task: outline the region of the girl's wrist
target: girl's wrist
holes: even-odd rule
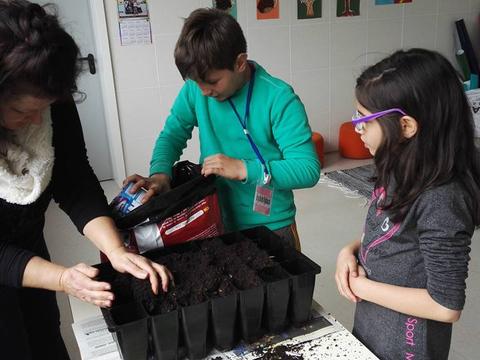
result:
[[[368,290],[367,290],[370,280],[364,276],[357,276],[350,281],[350,285],[353,292],[356,296],[362,299],[365,299],[364,295],[368,294]]]

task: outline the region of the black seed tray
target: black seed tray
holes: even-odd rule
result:
[[[276,234],[264,226],[219,236],[224,244],[230,245],[246,240],[252,241],[260,248],[266,251],[276,266],[263,269],[258,274],[263,281],[262,285],[244,290],[236,290],[231,294],[223,297],[217,296],[195,305],[180,307],[175,310],[160,314],[149,314],[142,303],[134,302],[101,309],[109,329],[117,343],[125,360],[172,360],[181,359],[186,356],[190,359],[200,359],[205,357],[213,347],[222,350],[230,350],[241,340],[251,342],[268,333],[273,334],[281,332],[289,325],[300,326],[309,320],[316,275],[321,272],[321,267],[304,255],[281,241]],[[198,250],[201,243],[207,239],[147,252],[145,256],[153,260],[161,256]],[[96,265],[100,270],[99,280],[110,281],[115,274],[109,263]]]

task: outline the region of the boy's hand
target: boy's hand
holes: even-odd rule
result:
[[[350,279],[358,277],[359,271],[359,266],[353,250],[350,245],[343,248],[338,255],[337,260],[335,278],[338,290],[341,295],[345,297],[349,300],[353,302],[357,302],[360,300],[353,292],[350,285]]]
[[[232,180],[238,180],[243,181],[247,176],[247,171],[244,163],[242,160],[236,159],[226,156],[222,154],[216,154],[205,158],[202,169],[201,173],[205,176],[213,174]]]
[[[137,192],[141,187],[147,190],[146,195],[141,199],[142,203],[146,203],[151,197],[157,194],[165,192],[170,190],[170,177],[166,174],[162,173],[158,173],[151,176],[147,178],[136,174],[129,176],[122,182],[124,186],[132,181],[134,184],[129,192],[133,194]]]

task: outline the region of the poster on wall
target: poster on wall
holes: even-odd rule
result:
[[[413,1],[411,0],[375,0],[375,5],[382,5],[395,4],[410,3]]]
[[[321,18],[322,14],[322,0],[297,0],[297,9],[298,19],[304,19]]]
[[[360,0],[337,0],[337,17],[344,17],[359,16],[360,14]]]
[[[237,18],[237,1],[239,0],[212,0],[212,6],[217,9],[224,11],[228,13],[235,18]]]
[[[120,18],[148,17],[149,15],[148,11],[147,0],[117,0],[118,8],[118,13]]]
[[[279,5],[280,0],[258,0],[256,1],[257,7],[256,6],[257,12],[257,19],[261,20],[268,19],[279,19],[279,9],[280,3]]]
[[[117,4],[119,20],[120,39],[122,46],[133,45],[151,44],[152,42],[151,27],[147,2],[147,0],[117,0]]]

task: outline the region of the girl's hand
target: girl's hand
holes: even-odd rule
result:
[[[207,176],[213,174],[232,180],[238,180],[243,181],[247,176],[247,171],[244,162],[241,160],[232,158],[222,154],[216,154],[205,158],[201,171],[202,175]]]
[[[350,286],[350,279],[358,276],[359,267],[354,251],[350,245],[348,245],[341,250],[337,258],[335,278],[338,290],[341,295],[345,297],[349,300],[353,302],[357,302],[360,300],[353,292]],[[362,267],[363,273],[364,271]]]
[[[59,283],[61,290],[68,294],[76,297],[83,301],[85,301],[101,307],[110,307],[115,296],[109,291],[111,288],[109,284],[105,282],[101,282],[93,280],[98,274],[99,270],[83,263],[81,263],[72,267],[64,269],[60,276]]]
[[[132,182],[134,183],[132,187],[129,191],[130,193],[135,194],[139,189],[143,188],[147,190],[141,201],[144,204],[153,196],[170,190],[170,177],[166,174],[161,173],[155,174],[147,178],[136,174],[128,176],[123,182],[123,186],[127,185],[128,183]]]
[[[354,295],[357,299],[357,301],[361,301],[362,300],[359,296],[355,295],[359,293],[359,288],[360,284],[363,280],[367,278],[367,276],[366,272],[362,266],[361,265],[357,265],[358,271],[358,276],[354,276],[350,273],[349,280],[350,289]]]
[[[148,276],[150,281],[152,290],[154,294],[158,294],[159,285],[161,285],[163,291],[167,293],[169,280],[173,281],[173,277],[169,270],[164,266],[154,262],[140,255],[129,252],[125,247],[121,246],[113,250],[106,254],[112,265],[116,270],[122,273],[126,272],[140,279],[146,279]]]

